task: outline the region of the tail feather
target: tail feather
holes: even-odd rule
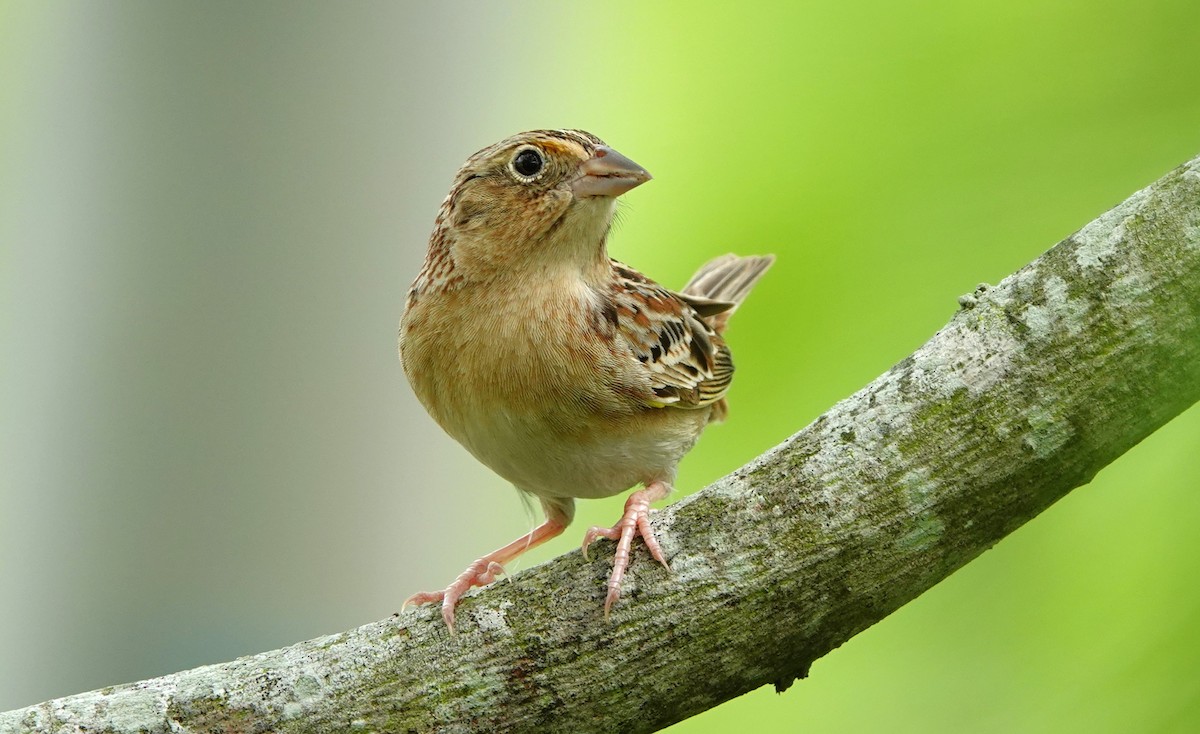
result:
[[[733,305],[710,317],[710,321],[718,332],[723,331],[728,319],[775,260],[774,255],[740,257],[732,254],[726,254],[710,261],[701,267],[682,290],[683,294]]]

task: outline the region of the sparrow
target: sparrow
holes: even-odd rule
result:
[[[646,170],[586,131],[534,130],[507,138],[472,155],[460,169],[438,212],[423,267],[409,290],[399,330],[399,357],[414,392],[435,421],[483,464],[540,502],[546,521],[518,539],[477,559],[443,591],[414,593],[404,604],[441,603],[443,620],[453,632],[457,601],[467,590],[493,582],[509,560],[561,534],[573,518],[575,498],[606,498],[641,484],[627,499],[622,517],[612,528],[592,527],[583,535],[583,552],[600,537],[617,541],[604,604],[605,618],[618,599],[635,537],[640,537],[655,560],[669,567],[649,522],[650,504],[669,495],[679,462],[710,422],[723,420],[734,366],[723,333],[731,314],[773,262],[773,256],[721,256],[703,265],[679,292],[671,291],[608,256],[606,244],[619,196],[652,178]]]

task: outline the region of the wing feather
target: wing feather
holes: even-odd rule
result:
[[[669,291],[636,271],[613,261],[615,283],[610,295],[617,315],[616,331],[642,367],[650,388],[644,402],[657,407],[702,408],[723,399],[732,379],[733,365],[728,347],[706,318],[729,311],[735,304],[692,295],[682,295]]]

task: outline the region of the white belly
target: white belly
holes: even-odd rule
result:
[[[506,410],[494,410],[460,427],[461,435],[455,435],[478,459],[519,488],[540,497],[555,498],[597,498],[611,496],[638,484],[656,480],[673,481],[677,463],[694,444],[707,418],[707,409],[692,411],[664,408],[647,410],[647,414],[616,420],[593,415],[587,421],[563,420],[563,414],[534,415]]]

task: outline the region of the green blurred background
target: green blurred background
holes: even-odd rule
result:
[[[585,127],[649,169],[656,180],[628,195],[612,253],[667,284],[680,285],[705,258],[728,251],[777,253],[780,261],[737,317],[730,335],[740,368],[729,423],[711,430],[681,468],[679,494],[696,490],[783,439],[917,347],[950,317],[958,295],[999,279],[1200,149],[1200,3],[1179,2],[824,2],[755,7],[693,3],[397,4],[0,2],[0,709],[257,652],[386,617],[412,591],[445,585],[470,560],[531,527],[514,492],[441,434],[413,399],[395,358],[395,325],[437,207],[462,159],[493,140],[530,127]],[[959,732],[1200,731],[1200,410],[1192,409],[990,552],[815,665],[810,676],[780,697],[767,687],[679,725],[675,731]],[[524,567],[577,547],[583,527],[615,520],[621,497],[582,504],[574,529],[523,563]]]

